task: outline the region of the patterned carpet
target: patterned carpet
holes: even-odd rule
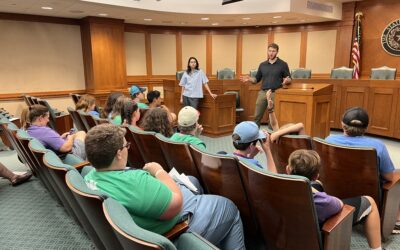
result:
[[[28,183],[15,187],[10,186],[7,180],[0,179],[0,249],[95,249],[94,245],[80,227],[50,195],[42,185],[38,179],[32,178]],[[217,139],[206,137],[202,137],[206,144],[209,152],[217,152],[222,150],[231,153],[233,149],[230,136],[226,136]],[[2,151],[0,154],[0,161],[13,171],[25,171],[26,167],[19,162],[14,151]],[[368,249],[368,245],[361,226],[357,226],[353,231],[351,242],[351,249]],[[400,236],[392,236],[383,245],[386,249],[391,250],[400,249]],[[262,163],[266,162],[263,157],[257,156]],[[397,152],[400,147],[398,142],[395,142]]]

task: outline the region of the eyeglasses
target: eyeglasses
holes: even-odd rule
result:
[[[125,146],[124,144],[123,147],[122,146],[121,150],[126,147],[129,151],[129,149],[131,144],[130,142],[127,142]]]

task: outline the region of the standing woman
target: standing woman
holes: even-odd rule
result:
[[[208,85],[208,79],[203,71],[199,69],[199,65],[197,59],[194,57],[190,57],[188,61],[187,69],[184,73],[179,84],[182,88],[180,102],[184,104],[184,106],[190,106],[196,109],[198,109],[200,99],[203,98],[203,91],[202,87],[204,86],[214,100],[218,96],[212,93]]]

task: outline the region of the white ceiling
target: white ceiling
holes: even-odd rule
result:
[[[307,23],[329,21],[341,19],[341,4],[352,0],[312,0],[334,7],[335,13],[324,13],[313,10],[314,11],[305,10],[305,5],[308,0],[244,0],[240,2],[222,6],[222,0],[125,0],[7,0],[0,0],[0,12],[27,14],[73,18],[82,18],[88,16],[99,16],[99,14],[107,14],[107,17],[123,19],[128,23],[151,25],[184,26],[245,26],[268,25],[275,25],[299,23]],[[42,7],[51,7],[54,9],[48,10],[42,9]],[[209,20],[200,20],[205,17],[209,18]],[[282,16],[279,18],[272,18],[277,16]],[[152,19],[147,21],[143,19]]]

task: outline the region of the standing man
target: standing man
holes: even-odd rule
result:
[[[279,47],[276,43],[272,43],[268,45],[267,51],[268,59],[259,65],[257,73],[255,77],[245,76],[241,76],[240,79],[243,83],[249,81],[255,84],[263,80],[260,90],[257,97],[255,113],[255,121],[259,127],[260,126],[261,120],[268,105],[268,101],[266,98],[266,92],[271,89],[272,93],[271,97],[274,102],[275,90],[276,90],[282,87],[285,87],[291,83],[290,73],[287,63],[276,56],[278,55]]]

